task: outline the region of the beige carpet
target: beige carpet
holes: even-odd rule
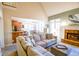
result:
[[[12,45],[6,47],[2,49],[2,55],[5,56],[17,56],[16,48],[16,44],[12,44]]]

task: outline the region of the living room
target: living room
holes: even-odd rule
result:
[[[1,19],[4,19],[2,20],[1,20],[1,24],[0,26],[5,27],[1,29],[1,33],[5,33],[4,34],[0,34],[0,35],[3,39],[0,38],[1,45],[0,43],[0,45],[3,57],[4,56],[16,56],[14,55],[19,56],[79,56],[79,50],[78,52],[79,46],[79,41],[78,43],[79,37],[78,38],[79,34],[79,27],[78,29],[79,23],[78,24],[79,14],[79,3],[77,2],[53,2],[49,3],[39,2],[40,3],[34,2],[30,2],[24,3],[26,2],[19,2],[21,3],[17,2],[13,3],[9,2],[10,3],[0,3],[1,5]],[[22,37],[24,36],[24,37],[26,36],[27,38],[27,36],[31,39],[32,37],[34,42],[33,43],[35,47],[33,47],[33,46],[26,49],[26,47],[20,45],[25,41],[21,41],[20,42],[20,38],[22,40],[22,39],[26,40]],[[25,51],[28,50],[27,52],[29,53],[26,53]],[[20,48],[25,47],[22,49]],[[28,44],[24,45],[27,46],[27,45]],[[40,35],[41,37],[38,36]],[[68,52],[71,51],[70,53]],[[3,10],[3,14],[2,12]],[[21,37],[19,37],[20,35]],[[24,49],[26,50],[23,50]],[[37,50],[34,50],[35,49]]]

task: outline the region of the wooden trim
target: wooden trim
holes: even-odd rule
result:
[[[13,6],[6,4],[3,2],[2,1],[2,5],[11,7],[15,8],[17,7]]]
[[[79,42],[74,40],[64,39],[60,40],[64,43],[69,44],[74,46],[79,47]]]

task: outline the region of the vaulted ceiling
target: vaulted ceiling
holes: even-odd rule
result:
[[[27,15],[28,19],[30,16],[31,18],[34,17],[44,19],[46,17],[47,17],[60,13],[67,11],[72,9],[79,8],[79,2],[15,2],[15,5],[12,5],[16,7],[16,13],[20,14],[21,16],[26,17]],[[11,4],[12,4],[12,3],[11,2]],[[41,17],[40,18],[40,16],[41,16]]]
[[[60,13],[67,11],[72,9],[79,8],[79,2],[51,2],[49,3],[42,3],[43,6],[45,10],[47,15],[50,16]]]

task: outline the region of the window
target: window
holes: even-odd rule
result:
[[[45,21],[41,20],[28,19],[19,18],[15,17],[13,17],[11,18],[17,20],[17,21],[22,23],[23,27],[22,26],[21,30],[28,31],[28,32],[32,30],[34,30],[38,31],[43,32],[45,25]]]
[[[37,21],[33,20],[35,21],[31,20],[28,22],[28,21],[24,23],[24,29],[28,31],[34,30],[42,32],[41,31],[43,32],[44,26],[45,25],[43,21],[39,21],[35,20]]]
[[[52,34],[58,37],[56,38],[60,41],[57,42],[60,42],[61,38],[61,37],[64,33],[64,27],[68,25],[70,22],[67,20],[61,20],[59,17],[58,19],[54,19],[49,22],[50,28],[49,27],[50,33],[54,33]]]
[[[60,22],[61,24],[60,19],[53,19],[55,20],[51,20],[50,23],[50,33],[52,33],[57,36],[59,34],[57,33],[60,29]]]
[[[59,18],[57,19],[51,20],[49,23],[50,29],[50,33],[51,33],[55,36],[57,36],[57,39],[60,40],[60,30],[61,26],[60,28],[61,24],[61,20]]]

